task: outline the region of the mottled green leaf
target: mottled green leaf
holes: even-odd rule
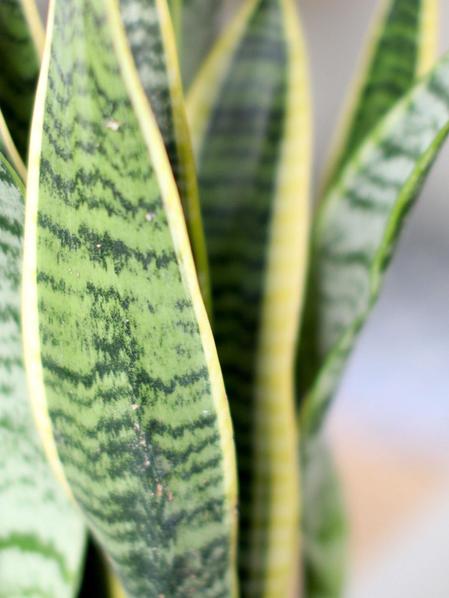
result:
[[[45,457],[36,432],[26,391],[25,373],[23,367],[19,314],[20,298],[19,287],[23,230],[23,185],[0,153],[0,464],[0,598],[22,598],[26,596],[44,596],[50,598],[70,598],[75,597],[83,561],[84,529],[80,516],[55,480]]]
[[[36,86],[39,69],[39,53],[42,48],[43,34],[36,8],[33,0],[1,0],[0,8],[0,108],[22,159],[26,159],[30,124]]]
[[[219,34],[226,4],[226,0],[168,0],[177,40],[183,81],[185,88],[189,88]]]
[[[363,67],[357,79],[356,87],[343,120],[337,143],[334,148],[333,159],[327,173],[325,190],[329,190],[334,183],[351,157],[369,133],[394,104],[400,98],[409,90],[419,76],[423,75],[434,64],[437,41],[438,10],[438,0],[388,0],[381,3],[381,14],[376,22],[371,41],[367,50]]]
[[[32,132],[25,232],[23,316],[27,372],[49,457],[57,468],[60,458],[59,477],[70,487],[101,547],[106,551],[130,598],[235,595],[236,476],[231,424],[219,364],[196,276],[178,192],[160,135],[129,54],[118,5],[114,0],[60,0],[50,5],[48,40],[38,92]]]
[[[214,332],[224,373],[235,428],[240,480],[240,566],[242,593],[248,596],[287,596],[298,572],[299,526],[299,473],[297,429],[295,425],[292,364],[305,267],[308,232],[308,193],[310,138],[309,98],[303,46],[298,26],[295,3],[291,0],[251,0],[246,2],[212,53],[212,57],[193,86],[188,102],[199,172],[200,191],[211,269]]]
[[[303,474],[302,478],[303,498],[302,526],[303,532],[303,598],[342,598],[344,594],[344,587],[347,559],[347,525],[346,514],[337,471],[326,440],[320,435],[305,447],[302,457]]]
[[[320,426],[329,401],[335,392],[341,373],[358,334],[378,296],[387,266],[397,242],[404,219],[419,191],[423,181],[447,134],[449,126],[449,55],[446,55],[431,74],[415,87],[387,116],[365,142],[347,166],[340,180],[320,207],[314,233],[303,334],[298,359],[298,395],[302,403],[303,434],[310,434]]]
[[[166,0],[119,0],[121,13],[131,51],[145,92],[160,128],[179,190],[184,209],[203,296],[208,310],[210,312],[210,293],[208,263],[199,200],[197,179],[189,130],[188,126],[178,62],[175,39]]]

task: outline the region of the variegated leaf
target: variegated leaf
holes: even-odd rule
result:
[[[176,43],[166,0],[119,0],[121,15],[125,27],[130,48],[145,92],[158,123],[181,196],[203,297],[210,312],[210,292],[208,264],[199,200],[197,179],[190,136],[187,121],[176,47]]]
[[[236,532],[236,477],[231,424],[218,359],[198,285],[178,192],[160,134],[130,58],[117,1],[59,0],[50,4],[49,29],[33,123],[26,211],[23,312],[26,359],[32,399],[51,462],[80,505],[95,536],[110,559],[129,597],[156,596],[231,596],[237,591],[234,564]]]
[[[237,453],[239,458],[241,530],[239,559],[243,596],[287,596],[298,570],[300,489],[297,434],[292,381],[293,355],[302,294],[308,239],[310,124],[308,88],[303,44],[297,23],[296,7],[292,0],[248,0],[215,48],[191,91],[188,106],[198,163],[200,188],[211,271],[214,332],[225,377],[236,434]]]
[[[385,272],[397,242],[405,218],[449,130],[449,55],[445,55],[431,74],[413,88],[411,92],[385,117],[348,164],[338,183],[320,207],[316,223],[311,259],[310,278],[305,314],[305,325],[298,357],[298,395],[301,400],[303,433],[309,436],[319,429],[330,400],[334,394],[344,366],[358,334],[378,296]]]
[[[20,328],[20,295],[19,291],[24,212],[23,197],[23,185],[0,152],[0,464],[0,598],[22,598],[26,596],[45,596],[49,598],[75,598],[83,563],[84,527],[81,517],[53,476],[38,437],[27,397]]]

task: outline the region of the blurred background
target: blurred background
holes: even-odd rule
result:
[[[408,221],[379,302],[372,315],[352,358],[328,422],[327,431],[335,453],[351,524],[349,565],[346,598],[449,598],[449,244],[449,145],[439,159],[417,205]],[[300,8],[309,48],[314,102],[315,142],[314,180],[316,189],[339,112],[358,62],[367,30],[379,0],[301,0]],[[441,1],[440,52],[449,49],[449,3]]]

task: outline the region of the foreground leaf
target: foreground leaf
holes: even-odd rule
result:
[[[347,526],[346,515],[337,472],[330,451],[324,438],[320,436],[307,445],[302,455],[303,475],[302,479],[303,495],[303,584],[303,598],[343,598],[347,553]]]
[[[334,183],[351,157],[369,133],[393,106],[434,63],[437,42],[438,12],[438,0],[387,0],[386,4],[382,4],[382,12],[375,26],[374,35],[366,53],[365,63],[357,79],[356,89],[342,123],[338,141],[335,146],[332,162],[328,170],[325,188],[327,191]]]
[[[223,9],[226,3],[224,0],[168,0],[176,35],[180,59],[182,76],[185,89],[189,88],[219,34],[221,21],[223,17]]]
[[[449,122],[449,55],[446,55],[431,74],[420,83],[389,113],[363,145],[346,168],[340,180],[321,207],[317,218],[311,259],[309,285],[306,303],[304,329],[298,359],[298,395],[302,400],[302,421],[304,434],[311,434],[320,427],[329,402],[335,391],[346,361],[358,334],[378,296],[385,272],[396,244],[404,220],[448,132]]]
[[[176,45],[166,0],[119,0],[121,13],[131,51],[144,89],[161,131],[183,204],[201,288],[206,307],[210,312],[210,292],[207,254],[199,202],[198,186],[191,142],[186,113],[176,50]]]
[[[235,586],[234,562],[236,482],[231,424],[218,361],[196,278],[178,192],[160,136],[126,49],[118,6],[115,1],[59,0],[50,7],[48,39],[33,124],[26,218],[23,315],[27,366],[33,402],[50,455],[62,481],[69,485],[99,543],[109,556],[129,597],[156,596],[232,596]]]
[[[0,5],[0,54],[1,58],[0,79],[0,108],[22,159],[26,159],[30,124],[39,67],[39,55],[43,39],[43,34],[36,8],[32,0],[1,0]]]
[[[70,598],[76,595],[83,560],[84,528],[79,515],[57,484],[47,463],[38,438],[26,394],[19,319],[19,290],[23,224],[23,185],[0,153],[0,408],[0,597],[5,598],[22,598],[26,596],[45,596],[49,598]]]
[[[244,6],[214,50],[208,63],[193,87],[188,104],[198,162],[200,187],[211,270],[215,335],[230,401],[235,428],[240,480],[240,565],[243,595],[287,596],[298,569],[299,487],[298,437],[295,422],[292,371],[294,346],[302,293],[308,237],[308,192],[310,129],[308,89],[303,48],[294,3],[289,0],[249,0]]]

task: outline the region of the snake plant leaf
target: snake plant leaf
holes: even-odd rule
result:
[[[365,60],[340,127],[326,179],[324,190],[328,191],[341,173],[348,161],[369,133],[389,110],[434,63],[437,40],[438,16],[438,0],[389,0],[381,3],[381,12],[374,24],[372,39],[365,53]]]
[[[39,67],[39,55],[43,41],[43,33],[36,7],[33,0],[1,0],[0,5],[0,55],[1,59],[0,80],[0,107],[12,137],[22,159],[26,159],[30,124]]]
[[[235,594],[236,472],[231,422],[217,355],[195,272],[179,196],[160,133],[141,86],[125,38],[117,1],[59,0],[50,4],[47,40],[33,121],[26,206],[22,313],[26,363],[32,402],[48,456],[61,482],[72,491],[97,541],[110,559],[128,597],[157,596],[231,596]]]
[[[214,44],[220,31],[220,27],[224,14],[225,0],[168,0],[176,37],[180,59],[182,76],[185,89],[188,90],[203,63]]]
[[[303,538],[303,598],[339,598],[343,596],[347,559],[347,549],[348,533],[346,512],[337,470],[325,438],[320,435],[305,446],[302,456],[302,464],[303,512],[302,516]]]
[[[240,565],[242,593],[249,596],[287,596],[297,569],[299,541],[299,473],[297,429],[295,425],[292,364],[308,244],[309,200],[310,122],[308,87],[303,42],[298,27],[295,3],[289,0],[248,0],[231,23],[194,84],[187,102],[197,159],[204,220],[211,270],[214,333],[229,395],[239,460],[240,504]]]
[[[55,480],[47,462],[36,431],[26,392],[25,372],[23,366],[19,317],[20,295],[19,291],[24,212],[23,185],[5,158],[0,154],[0,452],[0,598],[22,598],[26,596],[45,596],[51,598],[73,598],[76,594],[83,560],[84,544],[84,527],[80,516]]]
[[[449,126],[449,55],[445,55],[432,73],[416,86],[380,123],[348,164],[339,182],[320,207],[314,236],[304,320],[304,328],[298,358],[298,396],[302,401],[303,435],[309,435],[319,428],[330,399],[334,393],[347,358],[359,332],[378,296],[385,272],[398,239],[403,222],[448,132]]]
[[[185,106],[179,69],[175,39],[166,0],[120,0],[120,9],[129,44],[141,81],[162,134],[183,204],[201,288],[206,307],[210,312],[210,292],[207,255],[199,201],[198,187],[192,147]]]
[[[26,167],[16,147],[1,110],[0,111],[0,152],[9,159],[10,162],[14,167],[17,173],[21,176],[22,180],[25,180],[26,176]]]

